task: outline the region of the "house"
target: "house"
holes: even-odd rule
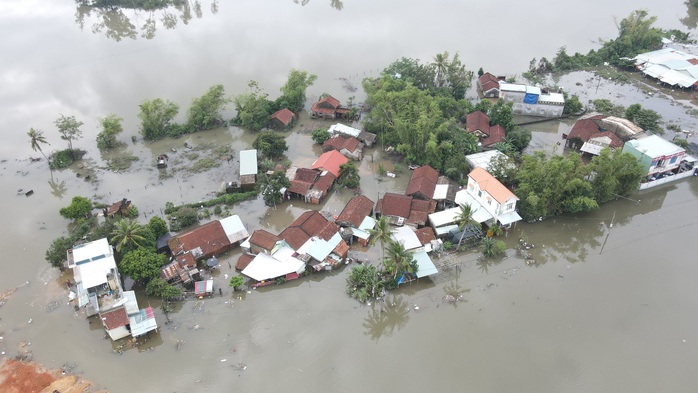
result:
[[[100,314],[100,319],[105,329],[112,340],[115,341],[130,335],[128,328],[130,322],[124,306],[119,307]]]
[[[304,213],[282,232],[279,235],[300,257],[308,266],[313,268],[317,271],[336,267],[345,259],[348,252],[348,246],[339,233],[339,228],[335,223],[328,220],[316,211],[308,211]]]
[[[348,159],[336,150],[332,150],[322,154],[311,166],[311,169],[317,169],[323,171],[327,171],[334,175],[337,179],[339,176],[340,166],[347,163]]]
[[[332,236],[338,232],[338,227],[334,222],[330,222],[317,211],[306,211],[289,225],[286,229],[279,234],[279,237],[284,240],[292,248],[296,250],[300,249],[310,238],[317,237],[328,241]]]
[[[468,114],[466,117],[466,131],[474,134],[480,139],[485,138],[489,135],[490,129],[490,120],[488,115],[483,112],[478,110]]]
[[[251,286],[256,287],[272,284],[281,278],[287,281],[299,278],[306,268],[306,263],[295,256],[295,251],[286,245],[280,247],[270,254],[264,253],[257,254],[242,270],[240,273],[250,278],[255,282]]]
[[[221,224],[231,246],[232,247],[239,245],[242,241],[250,236],[243,223],[238,215],[232,215],[228,217],[220,220],[219,220]]]
[[[609,131],[603,131],[599,125],[599,119],[582,119],[576,122],[569,134],[567,138],[566,146],[578,149],[583,152],[593,155],[598,155],[603,148],[608,147],[612,149],[618,148],[623,146],[623,141],[613,133]]]
[[[290,182],[290,186],[286,189],[287,199],[293,196],[305,199],[309,191],[315,182],[321,171],[307,168],[299,168],[294,166],[288,169],[286,175]]]
[[[687,156],[684,149],[657,135],[651,135],[640,139],[627,141],[624,146],[622,151],[631,154],[636,157],[646,174],[645,179],[641,182],[640,189],[650,188],[667,182],[681,179],[690,176],[695,172],[694,168],[696,160],[694,157]]]
[[[287,108],[284,108],[277,111],[272,114],[270,119],[271,123],[271,127],[277,129],[285,129],[293,125],[295,119],[295,115],[292,111]]]
[[[362,160],[363,150],[363,144],[356,138],[352,136],[345,137],[339,134],[334,134],[323,143],[322,148],[324,152],[332,150],[336,150],[346,157],[353,160],[358,161]]]
[[[377,136],[375,134],[357,129],[340,123],[338,123],[333,125],[328,128],[328,133],[331,135],[338,134],[343,135],[347,137],[351,136],[356,138],[368,148],[372,147],[375,142]]]
[[[278,242],[282,241],[281,238],[267,231],[262,229],[263,230],[255,230],[249,240],[250,246],[249,253],[254,254],[265,253],[270,254]]]
[[[505,142],[506,133],[504,128],[500,124],[490,126],[488,136],[481,140],[481,144],[484,149],[489,148],[496,143],[501,142]]]
[[[334,174],[328,171],[322,171],[310,189],[306,197],[308,203],[319,204],[321,203],[325,196],[327,196],[337,178]]]
[[[455,195],[457,191],[457,186],[451,183],[450,179],[445,176],[440,176],[437,181],[434,191],[433,198],[431,198],[437,202],[437,209],[444,209],[449,208],[454,206],[455,202]]]
[[[356,237],[361,245],[366,246],[370,238],[370,232],[375,226],[375,219],[372,218],[374,202],[362,194],[354,197],[350,200],[336,219],[335,222],[342,227],[344,233],[350,234],[344,238],[353,242],[353,237]]]
[[[394,228],[391,232],[391,237],[393,240],[402,244],[406,251],[411,252],[413,259],[417,262],[418,268],[414,275],[418,278],[424,277],[438,273],[437,269],[431,260],[421,242],[414,229],[408,226]],[[399,283],[403,282],[404,278],[398,280]]]
[[[494,98],[499,97],[499,79],[491,73],[487,72],[478,78],[478,86],[480,90],[485,98]]]
[[[240,151],[240,186],[243,191],[251,191],[254,189],[256,182],[256,176],[258,172],[258,163],[257,150],[253,149],[249,150]]]
[[[386,193],[383,198],[380,198],[376,204],[375,213],[378,218],[382,216],[387,217],[391,225],[401,226],[406,224],[412,226],[419,227],[425,225],[428,219],[428,214],[435,212],[437,203],[434,200],[428,201],[416,199],[410,196],[391,193]]]
[[[107,209],[104,214],[106,217],[113,218],[117,215],[121,217],[128,217],[133,207],[130,200],[127,200],[127,198],[123,198],[122,200],[113,204]]]
[[[662,49],[637,55],[634,59],[636,68],[641,71],[645,75],[658,80],[664,84],[674,87],[689,89],[696,89],[698,86],[698,58],[694,55],[668,47]]]
[[[472,154],[465,156],[466,161],[470,168],[482,167],[483,169],[488,170],[490,169],[490,165],[499,160],[506,160],[509,158],[504,154],[497,150],[488,150],[481,152]]]
[[[187,284],[193,281],[193,280],[199,272],[196,260],[193,254],[188,252],[173,257],[173,261],[162,267],[160,277],[167,282],[174,283],[180,282]]]
[[[243,270],[255,259],[256,255],[245,252],[239,257],[235,267],[236,269],[241,271]]]
[[[438,172],[429,165],[423,165],[413,171],[411,179],[407,186],[406,195],[411,196],[414,198],[425,200],[433,200],[434,193],[439,176]]]
[[[168,241],[168,245],[171,251],[172,255],[176,256],[187,253],[191,253],[196,260],[203,259],[207,259],[215,255],[219,255],[231,249],[234,245],[229,242],[228,235],[223,228],[221,222],[216,220],[202,225],[172,237]]]
[[[121,301],[123,294],[119,274],[114,257],[112,248],[105,237],[98,240],[78,245],[67,251],[68,268],[72,269],[75,283],[78,307],[85,307],[87,316],[91,316],[102,312],[106,312],[113,308]]]
[[[522,219],[515,210],[518,197],[484,169],[478,167],[472,170],[468,175],[468,183],[465,191],[476,203],[492,216],[492,224],[498,222],[506,227]],[[474,204],[470,200],[466,198],[465,202],[474,208]],[[458,204],[458,193],[456,197]]]
[[[350,112],[350,108],[342,107],[340,104],[339,100],[329,95],[323,97],[318,101],[313,104],[311,108],[311,115],[314,117],[318,117],[326,119],[330,119],[343,118]]]
[[[512,113],[518,115],[537,116],[542,117],[557,118],[562,116],[564,109],[565,102],[563,94],[559,93],[552,93],[539,87],[520,84],[502,83],[499,84],[500,90],[499,99],[512,104]]]

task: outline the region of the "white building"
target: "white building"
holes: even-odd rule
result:
[[[522,115],[554,118],[561,117],[563,113],[565,102],[563,94],[546,92],[538,87],[520,84],[500,83],[500,99],[513,104],[512,109],[512,113]]]
[[[484,209],[488,214],[492,216],[492,222],[498,222],[502,225],[507,226],[522,219],[516,211],[516,204],[519,198],[484,169],[479,167],[472,170],[468,175],[468,183],[465,191],[478,205]],[[459,199],[457,193],[456,202],[458,203]],[[468,198],[462,195],[461,198]]]

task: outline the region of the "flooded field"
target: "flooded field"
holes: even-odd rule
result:
[[[590,214],[549,219],[533,224],[519,223],[507,239],[507,257],[497,261],[482,260],[477,250],[436,260],[440,275],[405,286],[381,302],[362,306],[344,294],[347,268],[249,292],[231,292],[226,283],[240,250],[225,255],[214,275],[215,285],[223,288],[223,296],[180,302],[166,317],[158,300],[139,297],[155,308],[160,332],[136,343],[110,343],[97,319],[87,321],[67,304],[66,278],[44,261],[44,252],[53,239],[70,231],[70,224],[57,213],[77,194],[108,204],[127,196],[139,208],[142,220],[162,214],[165,202],[190,203],[210,198],[238,169],[237,152],[249,148],[255,136],[232,126],[152,143],[136,139],[138,102],[155,97],[169,98],[182,106],[182,118],[190,101],[214,83],[224,83],[229,96],[243,92],[247,81],[254,78],[274,98],[292,66],[318,74],[317,83],[307,92],[310,101],[326,91],[345,102],[351,95],[361,99],[360,81],[403,55],[427,60],[442,50],[459,51],[467,66],[511,74],[522,72],[532,57],[552,56],[560,45],[582,52],[594,47],[593,39],[615,35],[612,16],[623,17],[636,8],[648,8],[662,27],[695,28],[695,18],[681,1],[659,2],[563,4],[504,2],[453,5],[446,11],[427,2],[408,1],[400,8],[368,1],[285,1],[271,9],[259,2],[195,2],[188,13],[178,10],[147,12],[124,9],[119,19],[84,13],[82,30],[75,2],[37,5],[0,1],[2,29],[13,32],[0,45],[7,58],[0,67],[6,87],[0,94],[4,141],[0,146],[0,167],[3,257],[0,290],[17,289],[0,307],[0,357],[14,357],[21,340],[30,343],[32,358],[54,369],[68,364],[99,387],[115,392],[213,392],[233,390],[344,391],[425,391],[440,390],[568,392],[691,392],[698,383],[692,368],[698,356],[695,253],[690,249],[698,223],[698,179],[692,178],[613,202]],[[574,73],[557,82],[583,101],[604,97],[624,106],[637,102],[686,129],[698,129],[693,96],[657,91],[650,81],[619,85],[596,80],[592,74]],[[88,152],[85,161],[69,169],[51,172],[39,153],[31,151],[26,133],[30,126],[44,130],[53,151],[64,148],[52,122],[62,113],[84,120],[84,137],[74,144]],[[343,189],[335,192],[320,206],[291,201],[272,209],[256,199],[232,207],[251,231],[262,228],[278,233],[308,208],[338,213],[354,193]],[[361,191],[374,201],[386,192],[404,192],[410,173],[406,170],[393,179],[375,176],[377,165],[406,167],[397,156],[385,155],[378,146],[367,153],[360,165]],[[294,130],[287,133],[288,159],[299,166],[311,163],[319,153],[308,132],[331,122],[310,121],[303,115]],[[95,147],[97,117],[112,112],[124,118],[123,146],[103,156]],[[559,154],[561,137],[574,123],[567,120],[526,126],[534,132],[533,147]],[[560,34],[527,40],[518,32],[520,15],[527,15]],[[500,14],[502,29],[493,29],[491,39],[499,51],[472,38],[488,27],[483,19],[467,15]],[[522,241],[533,244],[529,266],[515,251]],[[201,172],[192,172],[198,160],[209,157],[218,165]],[[157,155],[168,153],[171,165],[164,171],[154,167]],[[335,35],[332,45],[316,41],[325,34]],[[353,249],[375,259],[378,249]],[[593,17],[598,29],[590,34],[588,20]]]

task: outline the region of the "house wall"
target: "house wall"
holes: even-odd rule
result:
[[[469,177],[467,187],[468,193],[486,209],[495,219],[500,215],[508,213],[516,210],[516,199],[512,198],[508,199],[504,204],[501,204],[486,191],[480,189],[479,185],[471,178]]]
[[[130,335],[130,333],[126,326],[124,326],[109,330],[107,331],[111,339],[115,341],[116,340],[126,337]]]
[[[514,103],[512,109],[512,113],[517,114],[523,115],[545,117],[554,118],[561,117],[564,109],[564,105],[542,104],[526,104],[522,102],[520,103]]]
[[[648,172],[649,175],[673,170],[678,168],[685,154],[684,152],[680,152],[671,156],[659,158],[653,158],[650,164]]]
[[[250,244],[250,251],[251,253],[256,255],[257,254],[264,253],[269,254],[269,250],[267,250],[263,248],[258,245],[252,244]]]

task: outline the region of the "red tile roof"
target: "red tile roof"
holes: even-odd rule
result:
[[[317,104],[326,103],[335,108],[338,108],[340,105],[340,101],[333,97],[329,95],[327,95],[318,101]]]
[[[424,245],[428,244],[431,241],[436,239],[434,231],[431,227],[427,226],[416,230],[415,232],[421,244]]]
[[[215,220],[185,232],[172,237],[168,241],[168,245],[175,256],[181,251],[185,252],[200,247],[203,254],[202,258],[208,258],[216,254],[225,252],[231,245],[225,232],[220,222]]]
[[[122,307],[117,309],[103,313],[99,314],[103,324],[107,330],[110,330],[130,324],[128,316],[124,307]]]
[[[435,187],[439,176],[437,171],[428,165],[423,165],[413,171],[411,179],[407,187],[406,195],[411,196],[419,192],[427,198],[433,198]]]
[[[312,185],[311,189],[315,189],[319,190],[323,192],[323,194],[327,194],[330,189],[335,182],[336,178],[332,173],[327,172],[323,175],[318,177],[317,181]]]
[[[178,255],[175,257],[177,262],[182,266],[185,266],[189,268],[196,267],[197,265],[196,260],[192,254],[190,253],[184,253],[186,254]]]
[[[344,149],[352,153],[356,150],[360,143],[358,139],[350,136],[346,138],[338,134],[335,134],[324,142],[322,146],[324,150],[334,149],[340,151]]]
[[[479,77],[479,81],[481,88],[482,92],[484,93],[494,88],[499,89],[499,82],[498,78],[490,73],[488,72]]]
[[[298,194],[303,196],[307,195],[307,194],[310,189],[312,185],[312,183],[305,182],[296,180],[292,180],[288,189],[286,190],[289,192]]]
[[[609,131],[604,131],[606,132],[602,132],[592,135],[591,138],[608,137],[611,139],[610,147],[614,149],[619,148],[624,146],[624,142],[616,135],[613,133]]]
[[[486,114],[481,111],[476,111],[467,115],[466,120],[466,128],[468,132],[473,132],[478,130],[486,134],[490,133],[489,132],[489,118]]]
[[[267,231],[262,229],[263,230],[255,230],[250,238],[249,242],[266,250],[271,250],[274,246],[281,238]]]
[[[577,121],[568,135],[567,139],[572,139],[576,138],[581,140],[583,142],[587,142],[591,136],[599,132],[599,128],[598,124],[594,121],[590,119],[583,119]]]
[[[317,102],[312,105],[311,110],[313,112],[328,114],[333,114],[337,112],[340,104],[338,100],[333,97],[328,95],[321,99]]]
[[[283,125],[287,125],[292,121],[294,117],[294,113],[288,109],[287,108],[283,108],[283,109],[277,111],[271,115],[271,119],[276,119],[280,121]]]
[[[342,223],[347,223],[354,227],[358,227],[366,216],[369,216],[373,210],[374,202],[365,196],[363,194],[352,198],[347,204],[335,221],[341,224]]]
[[[484,169],[480,167],[476,167],[467,175],[477,183],[479,188],[492,196],[495,200],[501,204],[512,198],[518,199],[514,193],[512,192],[502,184],[488,172]]]
[[[495,143],[504,142],[506,136],[505,129],[500,125],[498,124],[491,127],[489,131],[488,137],[482,140],[482,146],[485,147],[493,145]]]
[[[255,257],[255,255],[247,253],[243,253],[239,258],[236,264],[236,269],[239,270],[244,270]]]
[[[317,178],[320,173],[319,171],[313,169],[303,168],[297,168],[295,175],[293,180],[296,180],[309,183],[313,183]]]
[[[412,199],[411,204],[411,211],[418,211],[422,212],[431,213],[435,212],[436,206],[436,201],[431,200],[427,201],[416,199]]]
[[[296,250],[302,246],[310,237],[317,236],[325,240],[329,240],[338,231],[338,227],[334,222],[330,222],[317,211],[306,211],[297,219],[292,222],[291,225],[279,234],[279,237],[285,240],[290,246]]]
[[[332,150],[322,154],[311,166],[312,169],[317,169],[326,170],[336,176],[334,177],[339,177],[339,172],[340,166],[348,162],[348,159],[336,150]]]
[[[386,193],[383,198],[379,200],[379,205],[376,209],[381,215],[388,216],[404,217],[405,218],[409,217],[412,201],[412,197],[409,196],[391,193]]]

